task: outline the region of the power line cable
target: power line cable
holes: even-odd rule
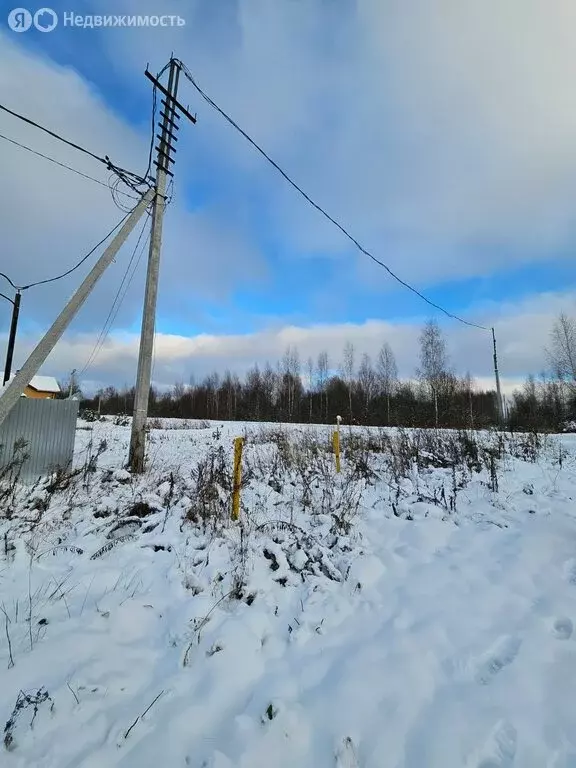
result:
[[[114,299],[96,343],[88,359],[80,373],[81,376],[95,360],[102,348],[105,342],[111,327],[116,317],[128,291],[136,272],[150,236],[149,234],[144,242],[136,260],[130,277],[128,279],[128,274],[136,256],[147,222],[148,216],[144,222],[139,236],[126,269],[117,291]],[[120,295],[123,287],[126,282],[126,286],[122,295]]]
[[[79,145],[67,139],[34,121],[16,112],[1,104],[0,109],[30,125],[42,131],[61,142],[77,150],[103,164],[110,170],[117,174],[136,192],[140,186],[148,182],[136,174],[113,164],[108,156],[102,157]]]
[[[144,178],[140,177],[113,164],[108,156],[103,158],[75,143],[70,141],[30,119],[1,104],[0,109],[34,127],[39,129],[56,139],[102,163],[117,177],[114,181],[109,180],[108,185],[92,177],[2,134],[0,138],[88,179],[108,188],[116,205],[127,214],[100,242],[73,267],[61,274],[49,279],[34,282],[24,286],[17,287],[7,275],[0,273],[15,289],[22,290],[56,281],[69,275],[81,266],[103,242],[121,226],[133,209],[123,206],[116,196],[121,194],[136,200],[140,199],[117,188],[122,181],[134,191],[140,193],[138,187],[145,185],[150,189],[150,184],[147,179],[151,168],[155,131],[156,101],[156,88],[153,90],[153,105],[151,123],[151,137],[147,169]],[[158,73],[159,78],[169,65],[169,63]]]
[[[2,277],[7,280],[12,287],[16,290],[18,290],[18,288],[8,276],[4,273],[0,272],[0,277]]]
[[[138,200],[140,198],[135,198],[122,190],[118,188],[122,181],[119,177],[112,174],[108,181],[108,188],[111,194],[113,202],[118,208],[126,213],[130,213],[131,209],[129,204],[125,204],[119,199],[118,195],[123,195],[132,199]]]
[[[171,178],[168,184],[165,201],[165,205],[168,206],[171,204],[174,198],[174,180],[175,179]]]
[[[400,284],[409,290],[429,305],[451,318],[465,325],[486,331],[491,331],[487,327],[468,321],[457,315],[450,312],[427,297],[392,271],[388,266],[365,248],[361,244],[346,228],[330,215],[303,190],[235,121],[204,92],[196,82],[189,69],[179,60],[175,60],[187,78],[203,99],[212,107],[254,147],[283,177],[305,200],[344,234],[356,247],[360,251],[378,265],[387,271],[390,276]]]
[[[75,271],[86,262],[95,251],[115,232],[120,228],[134,209],[128,210],[119,222],[86,254],[73,266],[64,272],[53,277],[23,285],[17,285],[4,273],[0,272],[0,276],[6,279],[15,290],[20,291],[24,291],[30,288],[51,283],[57,281],[66,277]]]
[[[36,150],[0,133],[0,139],[7,141],[16,146],[53,163],[78,175],[84,178],[92,181],[110,190],[110,184],[97,179],[72,167]],[[121,194],[132,199],[139,199],[135,196],[120,190],[116,190],[116,194]]]
[[[26,290],[33,287],[54,282],[67,276],[73,272],[86,262],[91,255],[124,223],[130,214],[128,213],[95,245],[95,246],[72,267],[61,274],[54,277],[38,281],[17,288],[20,290]]]
[[[109,311],[97,340],[91,353],[85,364],[80,372],[81,376],[94,363],[105,343],[113,323],[123,302],[131,283],[143,252],[146,244],[145,242],[136,263],[133,271],[128,280],[124,293],[120,296],[121,290],[127,276],[135,254],[135,250],[131,258]]]

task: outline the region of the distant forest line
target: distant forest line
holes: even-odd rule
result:
[[[497,425],[499,420],[496,390],[478,391],[470,375],[456,376],[450,363],[443,334],[434,320],[423,327],[420,338],[420,362],[413,381],[400,381],[394,352],[388,343],[383,344],[375,361],[367,354],[358,355],[352,343],[346,343],[341,360],[335,366],[325,351],[303,362],[296,347],[290,346],[276,365],[255,366],[242,378],[230,371],[208,375],[200,382],[178,383],[168,392],[158,392],[153,386],[150,391],[149,416],[195,419],[285,422],[334,423],[339,414],[345,423],[391,426],[463,428],[486,428]],[[522,390],[514,393],[504,413],[507,426],[517,429],[562,430],[567,422],[576,420],[576,321],[561,314],[552,328],[550,349],[545,350],[549,371],[537,377],[529,376]],[[134,388],[118,389],[111,386],[101,390],[92,398],[82,398],[81,408],[106,415],[131,414],[134,403]],[[63,392],[80,391],[75,381],[61,384]]]

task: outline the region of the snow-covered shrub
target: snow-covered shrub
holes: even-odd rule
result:
[[[23,466],[29,457],[26,441],[20,439],[15,441],[11,458],[0,471],[0,516],[3,514],[6,518],[10,519],[12,515],[15,504],[15,497]],[[4,447],[0,445],[0,453]]]
[[[230,501],[233,484],[232,474],[225,455],[223,445],[211,450],[196,466],[192,471],[192,476],[195,486],[193,490],[192,503],[186,514],[187,519],[194,523],[203,523],[205,527],[210,521],[216,526],[230,516]]]
[[[92,409],[83,409],[79,414],[78,418],[82,421],[89,423],[99,422],[105,420],[105,418]]]
[[[530,462],[535,463],[543,450],[549,446],[549,438],[534,431],[534,432],[519,433],[509,436],[504,450],[513,457]]]

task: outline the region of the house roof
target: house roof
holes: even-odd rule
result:
[[[33,377],[29,384],[29,386],[37,391],[58,394],[61,390],[55,377],[38,375]],[[3,372],[0,372],[0,376],[3,378]],[[11,381],[13,377],[12,375],[10,381]]]
[[[56,378],[48,376],[34,376],[29,385],[34,389],[38,391],[54,393],[58,393],[61,391]]]

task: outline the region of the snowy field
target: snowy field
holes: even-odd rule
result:
[[[335,474],[329,428],[244,424],[180,424],[174,421],[150,432],[148,474],[135,479],[121,468],[127,454],[129,426],[78,423],[74,476],[60,476],[27,490],[5,478],[0,497],[0,716],[4,727],[1,768],[157,768],[505,768],[575,768],[576,760],[576,436],[540,439],[529,436],[342,429],[342,473]],[[230,522],[233,437],[245,435],[241,524]]]

